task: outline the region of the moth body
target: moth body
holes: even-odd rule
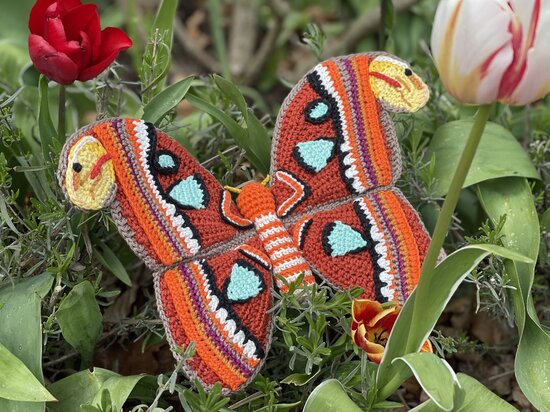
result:
[[[313,284],[314,280],[311,269],[291,236],[276,212],[276,204],[272,193],[267,187],[255,182],[250,182],[244,186],[237,199],[237,205],[242,215],[253,222],[263,246],[271,261],[274,273],[283,276],[288,283],[294,282],[300,275],[304,274],[303,284]],[[279,279],[275,279],[281,292],[286,292],[289,288]]]

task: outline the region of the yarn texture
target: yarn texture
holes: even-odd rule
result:
[[[138,119],[113,118],[90,124],[76,132],[65,144],[59,161],[58,180],[69,201],[82,210],[110,209],[118,229],[134,252],[153,270],[157,306],[175,359],[181,358],[178,349],[195,342],[195,355],[184,363],[183,370],[190,379],[198,379],[207,390],[220,381],[225,394],[244,388],[260,370],[270,348],[272,332],[272,289],[275,283],[283,294],[299,277],[305,285],[315,283],[317,275],[339,290],[361,287],[365,298],[403,303],[414,290],[430,238],[413,208],[394,184],[401,171],[399,146],[388,111],[413,112],[425,105],[429,90],[404,61],[385,53],[367,53],[330,59],[316,66],[295,86],[283,104],[274,129],[270,186],[250,181],[235,198],[177,142],[150,124]]]

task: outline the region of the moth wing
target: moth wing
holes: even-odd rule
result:
[[[387,301],[404,302],[417,284],[421,266],[429,244],[429,236],[417,214],[399,190],[395,189],[374,191],[334,206],[317,208],[310,213],[302,215],[290,228],[295,240],[314,272],[336,288],[347,290],[357,286],[363,288],[363,297],[383,302]]]
[[[68,140],[61,155],[59,176],[63,186],[69,149],[81,138],[88,135],[100,141],[109,155],[113,165],[116,179],[116,193],[110,205],[113,217],[122,235],[135,252],[153,269],[158,269],[201,254],[205,251],[230,241],[240,233],[244,233],[252,224],[240,215],[228,192],[224,190],[214,176],[197,162],[190,153],[175,140],[152,125],[141,120],[114,118],[93,124],[78,131]]]
[[[278,116],[273,136],[272,157],[272,190],[279,206],[279,215],[283,217],[302,212],[313,206],[345,198],[351,195],[365,193],[370,190],[393,184],[401,172],[400,152],[393,125],[388,113],[375,98],[369,82],[369,63],[382,53],[365,53],[330,59],[319,64],[304,76],[292,90],[284,102]]]
[[[195,355],[184,363],[183,369],[189,379],[197,379],[208,389],[220,381],[225,393],[235,391],[247,385],[262,367],[270,346],[272,331],[272,318],[269,312],[272,306],[272,279],[269,260],[264,253],[259,238],[255,236],[236,248],[204,259],[191,260],[155,274],[155,286],[158,307],[173,354],[179,360],[181,355],[176,349],[195,342]]]

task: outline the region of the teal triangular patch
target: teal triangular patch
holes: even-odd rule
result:
[[[243,302],[258,295],[263,290],[264,285],[258,273],[250,267],[246,267],[237,261],[233,266],[227,286],[226,291],[226,295],[229,300],[235,302]]]
[[[295,148],[300,165],[306,169],[316,173],[323,169],[328,163],[334,152],[334,142],[330,140],[321,139],[312,141],[298,143]]]
[[[360,250],[367,246],[367,242],[359,232],[350,226],[339,221],[335,221],[334,223],[330,224],[328,232],[325,240],[328,244],[331,256],[333,257],[346,255],[346,254]]]
[[[195,176],[190,176],[187,178],[181,180],[171,188],[168,194],[171,198],[181,206],[186,208],[203,209],[206,207],[207,199],[204,186],[200,183]]]

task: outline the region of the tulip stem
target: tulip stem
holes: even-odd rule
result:
[[[61,142],[65,141],[66,128],[65,123],[65,112],[66,100],[65,85],[59,85],[59,91],[58,114],[58,136]]]
[[[436,266],[437,261],[452,220],[453,214],[457,204],[459,197],[462,188],[476,152],[487,122],[491,107],[490,105],[480,106],[474,118],[474,122],[467,142],[459,162],[437,220],[430,244],[422,266],[421,273],[417,287],[416,292],[415,302],[419,303],[428,301],[431,291],[424,284],[433,272]],[[418,324],[419,318],[423,315],[418,308],[418,304],[413,307],[412,325]],[[409,352],[417,351],[418,347],[410,347],[408,344],[407,348]]]

